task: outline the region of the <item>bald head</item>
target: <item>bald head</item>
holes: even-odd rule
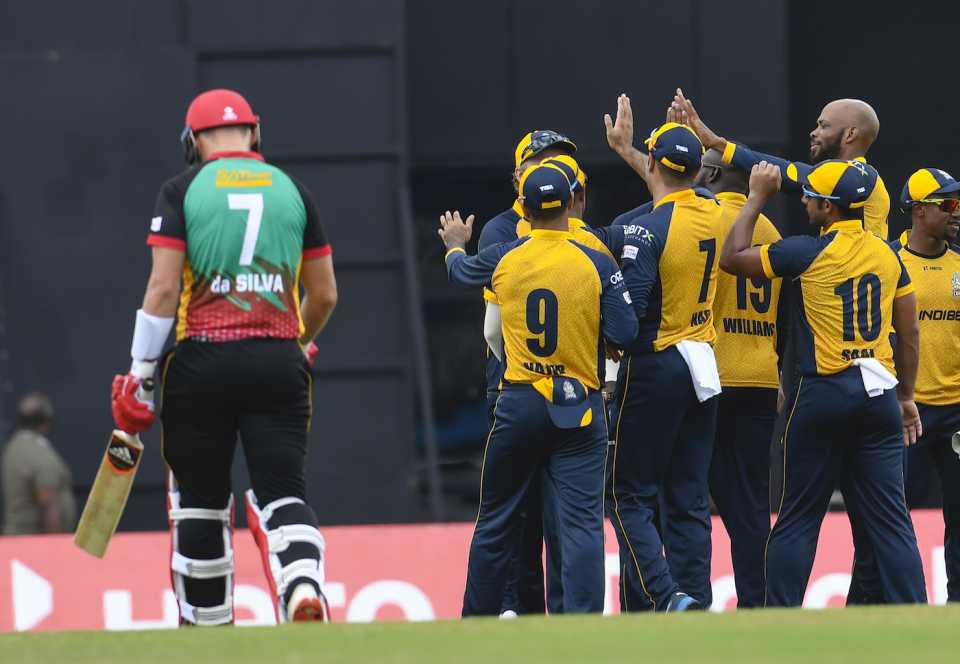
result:
[[[880,127],[878,116],[874,109],[866,102],[856,99],[841,99],[830,102],[824,109],[824,113],[830,111],[837,114],[843,124],[857,128],[872,145],[878,136]]]
[[[810,159],[815,163],[828,159],[850,159],[864,156],[877,138],[879,133],[879,120],[876,112],[868,103],[857,99],[840,99],[829,102],[823,109],[817,121],[817,126],[811,133]]]

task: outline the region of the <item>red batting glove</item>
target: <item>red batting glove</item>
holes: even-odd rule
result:
[[[130,373],[124,376],[116,375],[112,384],[112,413],[117,427],[130,434],[136,434],[146,431],[153,423],[155,419],[154,406],[152,401],[142,401],[137,395],[138,390],[142,387],[142,379]]]
[[[306,357],[308,363],[310,367],[314,367],[317,357],[319,353],[319,347],[312,341],[304,347],[303,351]]]

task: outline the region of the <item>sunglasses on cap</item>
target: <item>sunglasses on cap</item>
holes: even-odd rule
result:
[[[568,143],[572,144],[572,141],[566,137],[552,130],[539,130],[532,133],[530,144],[525,148],[521,154],[523,161],[532,155],[536,154],[549,147],[558,144]]]
[[[945,199],[941,198],[932,198],[930,199],[921,199],[914,202],[918,204],[930,204],[937,205],[941,211],[950,214],[954,213],[960,206],[960,199],[954,198],[949,198]]]
[[[836,201],[840,199],[840,196],[825,195],[814,191],[806,186],[802,186],[802,191],[805,196],[809,198],[823,199],[825,200]]]

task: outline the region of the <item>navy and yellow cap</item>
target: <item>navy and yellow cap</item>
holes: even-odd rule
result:
[[[564,208],[572,195],[570,182],[562,169],[558,166],[541,164],[528,168],[522,175],[519,182],[520,199],[525,208],[541,211]]]
[[[533,383],[533,387],[544,397],[549,417],[556,427],[564,429],[570,429],[584,427],[592,423],[593,413],[587,391],[581,382],[573,378],[562,376],[543,378]]]
[[[564,150],[569,154],[576,153],[577,145],[569,138],[557,132],[550,130],[535,130],[525,135],[515,147],[515,167],[519,167],[522,162],[551,147]]]
[[[861,161],[829,160],[820,163],[799,178],[803,192],[807,197],[825,199],[843,207],[856,209],[864,206],[876,184],[877,173]]]
[[[908,179],[901,193],[900,202],[903,208],[911,207],[915,204],[929,198],[949,193],[960,191],[960,183],[948,173],[940,169],[932,168],[922,168],[913,173]]]
[[[587,180],[587,176],[573,157],[566,155],[560,155],[558,156],[549,158],[540,163],[543,165],[548,165],[555,166],[561,169],[571,183],[571,191],[576,192],[585,186]]]
[[[653,130],[650,136],[645,142],[648,152],[661,164],[679,173],[688,173],[700,168],[704,151],[703,145],[691,128],[685,125],[673,122],[668,122]]]

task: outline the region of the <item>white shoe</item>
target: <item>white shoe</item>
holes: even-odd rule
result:
[[[499,619],[503,620],[514,619],[518,617],[517,611],[511,610],[506,610],[500,614]]]
[[[295,587],[287,604],[287,622],[305,622],[312,621],[329,622],[329,609],[325,598],[322,593],[318,594],[312,585],[308,583],[301,583]]]

